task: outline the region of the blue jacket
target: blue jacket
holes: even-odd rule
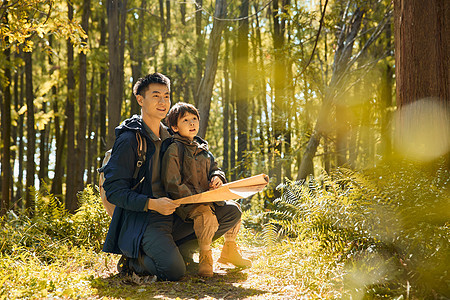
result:
[[[108,201],[116,205],[103,248],[104,252],[119,254],[132,258],[137,258],[142,237],[150,218],[155,212],[147,211],[147,205],[148,199],[153,197],[152,191],[151,178],[150,162],[155,151],[155,147],[151,139],[146,132],[141,116],[134,115],[133,117],[124,121],[115,129],[116,139],[112,151],[110,160],[104,168],[104,172],[105,180],[103,186],[105,190]],[[137,179],[133,179],[133,175],[136,168],[137,158],[137,148],[138,144],[136,136],[138,130],[147,142],[147,150],[145,162],[139,171]],[[144,181],[134,190],[131,189],[145,176]]]

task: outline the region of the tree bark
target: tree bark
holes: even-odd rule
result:
[[[202,32],[202,10],[203,0],[199,0],[195,2],[195,23],[196,43],[195,41],[196,54],[195,58],[196,64],[196,72],[194,86],[196,89],[200,86],[200,84],[204,68],[204,58],[205,54],[204,53],[205,45],[204,36]],[[197,96],[197,91],[195,89],[194,96],[194,101],[197,108],[200,101]]]
[[[5,215],[10,206],[11,198],[11,178],[12,174],[11,161],[11,85],[12,79],[10,62],[11,64],[11,52],[9,46],[4,50],[4,54],[6,61],[4,68],[4,73],[6,81],[5,86],[3,86],[3,95],[2,100],[1,125],[2,131],[1,129],[2,146],[3,146],[1,158],[1,171],[2,175],[1,186],[2,197],[1,201],[0,216]]]
[[[76,166],[76,177],[75,182],[77,191],[80,191],[84,189],[84,176],[86,165],[86,140],[87,118],[87,67],[86,54],[82,51],[79,55],[79,81],[78,110],[79,110],[78,117],[79,119],[77,135],[77,143],[75,155],[77,163]],[[82,15],[81,25],[85,33],[88,35],[89,29],[90,4],[90,0],[83,0]],[[82,41],[87,44],[87,38]]]
[[[23,181],[24,161],[24,141],[20,137],[18,147],[18,168],[17,185],[16,198],[19,199],[23,199],[23,194],[24,187],[23,185],[24,179]],[[19,101],[19,105],[21,108],[24,104],[24,93],[25,89],[24,76],[25,78],[24,72],[24,68],[20,67],[17,71],[21,71],[19,80],[20,88]],[[18,123],[18,136],[24,136],[24,131],[25,121],[24,114],[19,116]],[[17,203],[18,207],[23,208],[24,204],[23,200]],[[23,53],[21,50],[20,54],[23,58]]]
[[[446,157],[448,170],[450,167],[450,78],[450,2],[445,0],[433,0],[424,2],[417,0],[394,0],[395,57],[396,92],[399,121],[396,125],[396,144],[415,158],[424,161],[437,158],[442,155]],[[422,129],[427,127],[427,132],[421,133]]]
[[[25,93],[27,108],[27,154],[26,177],[26,185],[25,206],[29,211],[30,215],[34,213],[35,205],[34,199],[28,190],[32,186],[34,186],[35,182],[35,158],[34,158],[36,146],[36,135],[34,113],[34,102],[33,88],[32,61],[32,52],[24,52],[25,67],[26,83],[25,89],[26,89]]]
[[[238,157],[239,167],[237,171],[239,178],[249,177],[246,166],[245,159],[248,146],[248,129],[249,107],[248,91],[249,87],[248,80],[248,69],[249,51],[248,42],[249,24],[248,20],[249,6],[248,0],[242,0],[240,8],[240,19],[238,29],[238,38],[236,67],[239,72],[239,78],[236,82],[236,106],[237,116],[238,138]]]
[[[450,61],[449,57],[450,37],[450,2],[445,0],[431,0],[426,2],[418,0],[394,0],[395,41],[396,79],[397,103],[399,107],[426,97],[436,97],[444,102],[450,102]]]
[[[108,120],[108,129],[107,148],[111,148],[115,139],[115,127],[121,122],[121,110],[123,94],[124,78],[123,70],[124,48],[124,35],[127,0],[122,1],[116,0],[110,0],[107,2],[108,28],[109,37],[108,41],[109,57],[109,75]]]
[[[99,143],[100,141],[99,148],[99,153],[104,153],[108,150],[107,139],[108,139],[107,134],[106,120],[107,116],[107,108],[106,97],[107,85],[108,69],[103,64],[100,68],[100,80],[99,103],[99,128],[100,134]],[[100,40],[99,44],[101,48],[106,46],[106,34],[107,30],[105,20],[103,13],[100,22]]]
[[[212,92],[218,63],[218,59],[220,48],[220,43],[223,29],[225,26],[225,21],[221,20],[226,16],[227,0],[216,0],[215,11],[212,31],[211,31],[207,57],[206,60],[205,71],[197,91],[198,99],[198,108],[201,117],[199,135],[201,137],[205,137],[208,123]]]
[[[74,51],[73,46],[70,40],[67,40],[67,62],[68,66],[67,81],[67,85],[68,93],[66,103],[66,117],[67,139],[66,182],[66,189],[65,208],[70,212],[74,212],[78,206],[77,202],[76,172],[76,165],[77,163],[75,154],[75,101],[74,96],[75,80],[73,68],[74,68]],[[73,9],[72,2],[68,0],[68,16],[69,20],[73,20]]]

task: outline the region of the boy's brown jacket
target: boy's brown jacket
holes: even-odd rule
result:
[[[161,179],[168,196],[173,199],[177,199],[204,192],[209,190],[209,184],[212,177],[217,176],[225,183],[226,181],[225,174],[218,166],[208,149],[208,143],[197,135],[192,142],[176,133],[174,136],[174,141],[167,149],[162,159],[161,172]],[[182,205],[176,211],[177,214],[185,221],[188,214],[195,205]],[[177,142],[183,144],[184,148],[183,154],[179,153]],[[183,157],[183,161],[180,165],[180,159],[179,155]],[[215,203],[220,205],[224,203]]]

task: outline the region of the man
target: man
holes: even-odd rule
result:
[[[105,181],[103,185],[108,201],[116,205],[104,246],[103,251],[122,255],[117,268],[121,272],[134,272],[141,275],[155,275],[162,280],[179,280],[186,272],[185,260],[192,260],[189,256],[184,259],[181,253],[186,253],[195,242],[196,238],[192,223],[186,223],[173,213],[178,206],[167,198],[160,177],[160,152],[164,147],[164,143],[170,142],[170,135],[167,129],[161,122],[165,117],[170,107],[170,80],[165,76],[159,73],[154,73],[138,80],[133,88],[133,92],[141,109],[141,115],[126,120],[116,128],[116,138],[112,151],[111,157],[104,169]],[[215,212],[219,223],[219,227],[214,238],[218,238],[232,228],[239,222],[241,215],[239,207],[231,202],[226,204]],[[145,162],[139,170],[138,176],[134,176],[138,157],[137,152],[139,135],[146,139],[147,149]]]

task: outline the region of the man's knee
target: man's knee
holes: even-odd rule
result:
[[[163,267],[160,268],[160,273],[159,271],[158,277],[164,280],[173,281],[177,281],[179,280],[185,275],[186,271],[186,267],[184,262],[183,259],[173,259],[175,260],[171,260],[167,261],[167,265]]]

